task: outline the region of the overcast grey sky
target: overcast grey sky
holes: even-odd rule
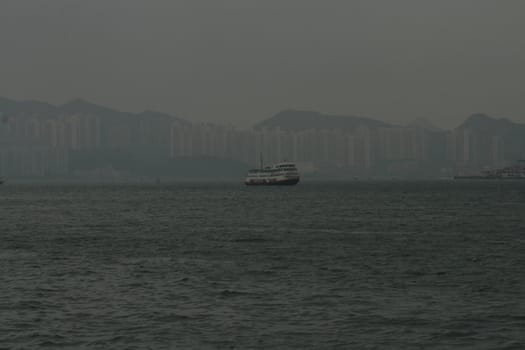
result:
[[[441,126],[454,126],[473,112],[484,112],[525,122],[525,0],[515,0],[181,0],[0,0],[0,96],[18,99],[38,99],[58,104],[79,97],[126,111],[152,109],[172,113],[189,119],[234,123],[246,127],[285,108],[310,109],[328,113],[351,114],[398,122],[424,117]]]

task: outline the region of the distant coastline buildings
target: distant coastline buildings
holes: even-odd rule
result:
[[[420,125],[398,126],[377,122],[372,123],[363,118],[332,119],[320,117],[303,126],[300,120],[302,112],[294,111],[292,117],[284,113],[273,118],[272,123],[262,123],[250,130],[241,130],[232,126],[203,123],[191,123],[169,115],[151,112],[136,114],[118,112],[82,101],[77,101],[58,107],[36,102],[22,102],[0,99],[0,175],[8,178],[79,177],[101,178],[109,176],[128,177],[147,175],[169,176],[175,170],[166,165],[177,159],[203,157],[232,160],[251,166],[258,166],[260,153],[266,162],[273,163],[285,160],[292,160],[298,163],[304,173],[351,178],[355,176],[440,177],[477,171],[489,167],[499,167],[514,161],[525,154],[525,125],[479,115],[473,116],[455,130],[438,130]],[[295,128],[293,118],[299,118]]]
[[[495,136],[487,138],[478,132],[467,129],[460,129],[449,131],[432,131],[419,127],[391,127],[371,128],[367,126],[361,126],[353,130],[321,129],[291,130],[275,129],[243,130],[217,125],[203,124],[183,125],[173,124],[170,157],[212,156],[239,160],[251,165],[257,165],[260,153],[269,164],[285,160],[294,160],[308,172],[314,172],[322,169],[337,173],[373,176],[409,176],[438,177],[451,176],[458,172],[472,172],[489,167],[498,167],[513,161],[505,158],[503,137]]]

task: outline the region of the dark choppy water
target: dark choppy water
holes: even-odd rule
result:
[[[303,184],[290,188],[247,188],[237,185],[109,186],[25,186],[5,185],[0,190],[0,348],[151,349],[169,348],[226,349],[310,348],[317,349],[525,349],[525,182],[443,182],[390,182],[334,184]]]

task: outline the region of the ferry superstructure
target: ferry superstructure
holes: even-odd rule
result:
[[[256,169],[249,170],[245,180],[245,185],[296,185],[300,179],[299,173],[295,163],[289,162],[284,162]]]

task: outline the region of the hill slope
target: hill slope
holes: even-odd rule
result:
[[[505,158],[510,161],[525,158],[525,124],[522,124],[514,122],[505,118],[496,118],[488,116],[484,114],[473,114],[462,124],[458,128],[458,130],[468,130],[474,132],[482,138],[477,142],[491,142],[492,137],[498,137],[503,141]]]
[[[271,117],[257,124],[254,129],[259,129],[266,128],[271,129],[280,128],[284,130],[326,129],[341,129],[345,130],[354,129],[361,126],[367,126],[372,128],[383,127],[388,127],[393,125],[375,119],[352,116],[328,115],[312,111],[287,110],[282,111]]]
[[[17,101],[0,97],[0,117],[34,116],[41,117],[52,117],[67,116],[75,114],[96,116],[107,122],[133,120],[176,120],[182,123],[190,123],[183,119],[172,115],[151,111],[146,111],[139,113],[124,112],[103,106],[98,105],[82,99],[76,99],[59,106],[54,105],[38,101]]]

